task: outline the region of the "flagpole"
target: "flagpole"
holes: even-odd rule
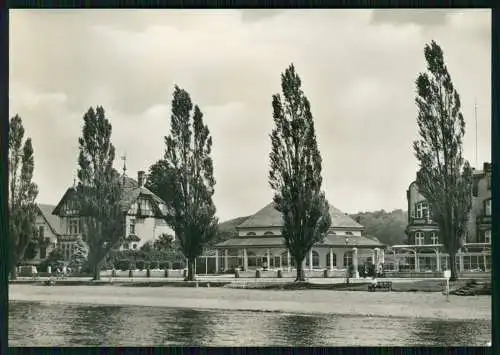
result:
[[[477,120],[477,104],[475,99],[474,108],[475,126],[475,166],[477,170],[478,168],[478,162],[477,158],[478,152],[478,145]]]

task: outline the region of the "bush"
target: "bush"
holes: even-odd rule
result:
[[[365,265],[361,264],[363,265],[358,265],[358,272],[360,277],[362,278],[366,277],[365,270]]]
[[[177,261],[172,263],[172,269],[178,270],[179,269],[183,269],[185,268],[185,264],[186,263]]]
[[[142,260],[138,260],[136,263],[136,265],[137,269],[141,270],[141,271],[145,269],[145,262]]]
[[[122,271],[126,271],[130,269],[131,264],[129,260],[125,260],[121,259],[123,260],[118,260],[118,262],[116,264],[116,268]]]
[[[160,262],[159,264],[159,268],[163,270],[165,270],[169,268],[166,266],[168,266],[166,262]]]

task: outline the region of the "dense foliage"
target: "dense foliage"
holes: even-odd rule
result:
[[[317,144],[313,118],[308,100],[301,88],[301,81],[292,63],[281,76],[282,96],[276,93],[272,99],[273,115],[275,126],[270,136],[272,147],[270,158],[269,183],[274,192],[274,199],[275,207],[282,215],[284,224],[282,228],[282,234],[286,245],[297,266],[297,274],[296,281],[305,281],[302,262],[314,243],[321,241],[326,234],[331,223],[328,202],[322,189],[322,160]]]
[[[398,209],[391,212],[387,212],[383,210],[370,212],[360,212],[349,216],[355,220],[366,228],[365,232],[367,237],[374,237],[382,243],[390,246],[395,245],[406,244],[406,236],[405,232],[408,222],[408,216],[406,211]]]
[[[211,156],[212,140],[208,127],[204,124],[202,112],[198,106],[193,106],[189,93],[175,86],[171,108],[171,118],[170,133],[165,139],[166,149],[164,157],[150,168],[150,172],[146,186],[165,201],[167,208],[166,222],[174,230],[176,237],[183,252],[188,261],[188,271],[187,280],[195,280],[195,260],[202,253],[205,246],[215,238],[217,230],[217,219],[215,215],[216,210],[213,200],[215,181],[213,174],[213,164]]]
[[[461,103],[459,95],[452,82],[451,77],[445,64],[442,49],[433,41],[425,46],[424,53],[427,64],[427,72],[419,74],[416,80],[417,94],[415,99],[418,109],[417,121],[419,137],[414,143],[415,155],[419,163],[416,182],[420,193],[425,197],[431,207],[433,218],[438,224],[440,241],[449,255],[451,260],[455,260],[455,256],[458,250],[463,244],[472,203],[472,170],[468,162],[463,158],[463,140],[465,133],[465,121],[461,111]],[[456,280],[458,276],[455,263],[450,264],[451,272],[451,280]]]
[[[100,279],[100,270],[105,259],[112,247],[118,244],[124,236],[124,215],[121,202],[123,189],[118,172],[112,167],[115,156],[115,149],[111,142],[112,127],[102,107],[98,106],[95,110],[91,107],[84,116],[84,123],[82,131],[82,135],[79,139],[78,177],[79,181],[76,196],[82,221],[83,234],[89,248],[88,257],[88,262],[95,280]]]
[[[34,248],[36,251],[36,245],[37,232],[35,227],[35,223],[37,210],[35,200],[38,194],[38,186],[32,181],[34,170],[34,153],[31,138],[24,139],[25,130],[20,116],[16,115],[10,119],[9,128],[8,156],[9,162],[9,200],[8,207],[9,211],[10,265],[11,279],[17,279],[16,268],[17,264],[25,260],[26,249],[31,245],[29,254],[33,254]]]

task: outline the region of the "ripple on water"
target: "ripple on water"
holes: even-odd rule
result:
[[[150,307],[79,305],[21,302],[9,302],[9,346],[155,346],[181,345],[204,346],[347,346],[413,346],[417,345],[438,346],[463,346],[484,345],[491,340],[491,321],[468,321],[432,320],[335,315],[304,315],[268,312],[227,311],[179,309]]]

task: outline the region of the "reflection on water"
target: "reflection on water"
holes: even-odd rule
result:
[[[217,346],[344,346],[348,345],[367,346],[416,346],[421,345],[452,346],[483,345],[491,340],[491,321],[470,321],[420,320],[405,318],[392,318],[328,315],[302,315],[278,313],[171,309],[165,308],[124,306],[101,306],[16,302],[10,302],[9,313],[9,346],[159,346],[166,345]]]

